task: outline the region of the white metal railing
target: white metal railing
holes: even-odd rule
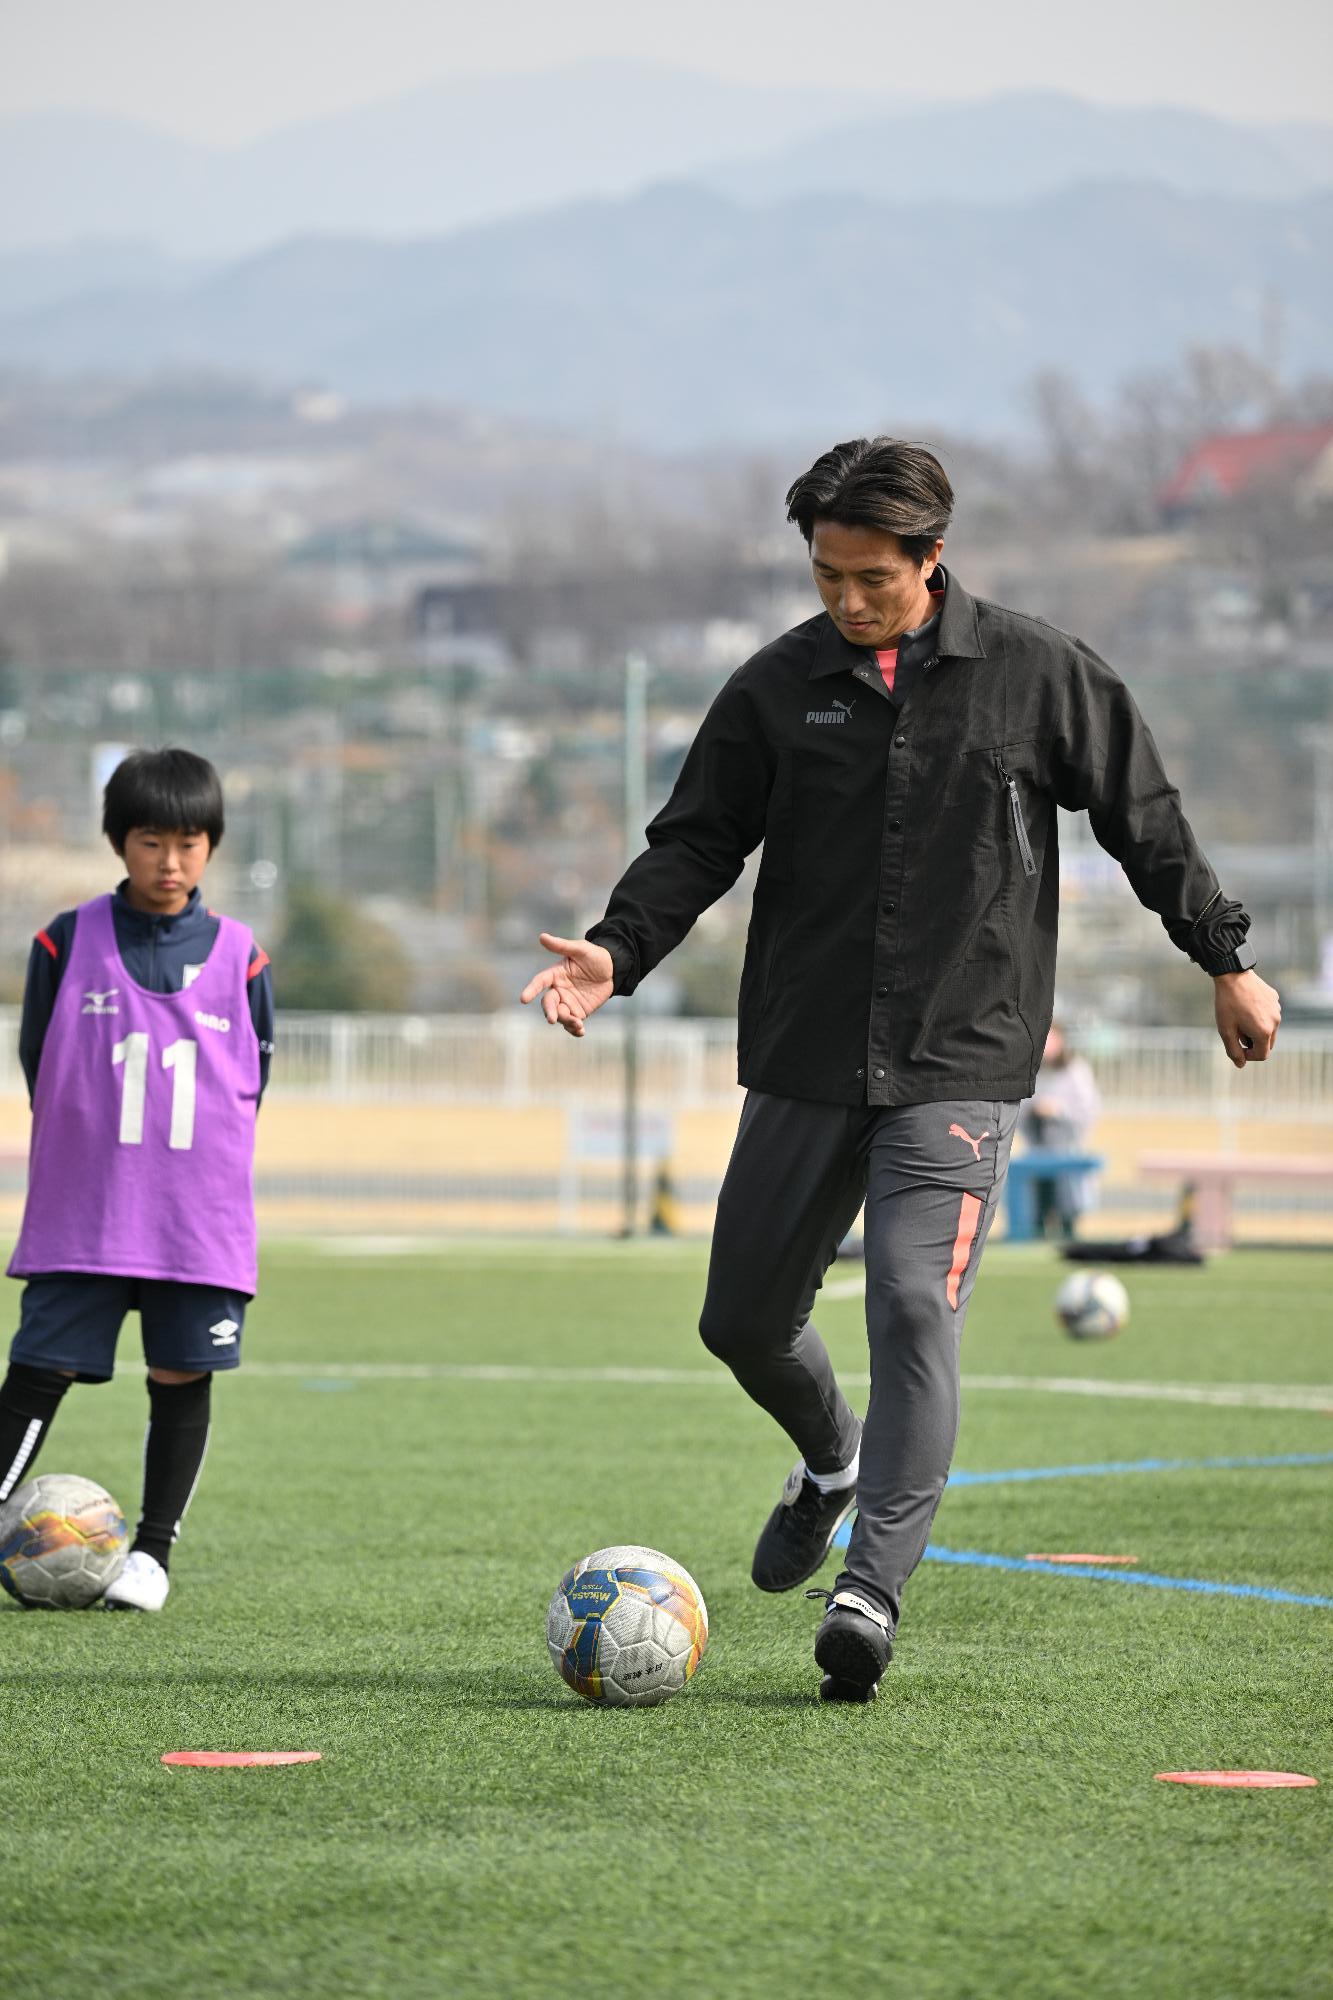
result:
[[[1283,1029],[1275,1059],[1237,1071],[1227,1058],[1213,1029],[1105,1027],[1080,1033],[1079,1046],[1092,1065],[1106,1109],[1124,1113],[1183,1112],[1215,1115],[1226,1127],[1250,1120],[1333,1123],[1333,1031],[1326,1029]]]
[[[614,1013],[600,1019],[580,1043],[546,1025],[537,1015],[513,1013],[488,1016],[370,1017],[281,1014],[279,1056],[283,1089],[342,1098],[420,1098],[523,1106],[618,1100],[623,1085],[625,1021]],[[642,1022],[637,1042],[642,1097],[680,1107],[710,1106],[733,1100],[737,1089],[734,1021],[654,1020]]]
[[[405,1016],[280,1013],[273,1083],[283,1096],[369,1102],[418,1101],[536,1105],[617,1102],[622,1089],[625,1020],[615,1007],[578,1043],[526,1012],[479,1016]],[[1103,1027],[1080,1035],[1108,1110],[1213,1113],[1225,1121],[1274,1120],[1333,1124],[1333,1029],[1284,1030],[1275,1061],[1237,1073],[1226,1060],[1212,1030]],[[677,1110],[732,1105],[736,1098],[734,1021],[647,1018],[639,1027],[639,1076],[642,1101]],[[17,1058],[18,1009],[0,1008],[0,1094],[19,1095],[24,1088]]]

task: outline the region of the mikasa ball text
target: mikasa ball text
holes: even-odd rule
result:
[[[663,1553],[640,1545],[612,1545],[593,1552],[566,1572],[551,1601],[547,1618],[547,1643],[555,1667],[570,1687],[586,1701],[605,1706],[646,1706],[659,1704],[683,1688],[696,1671],[708,1639],[708,1617],[702,1594],[687,1570]]]

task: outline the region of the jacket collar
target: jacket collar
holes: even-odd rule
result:
[[[160,938],[189,936],[208,916],[198,888],[193,889],[184,908],[174,916],[141,911],[135,908],[127,899],[128,878],[124,878],[114,892],[115,913],[118,927],[125,936],[146,938],[155,934]]]
[[[980,641],[975,601],[949,570],[940,565],[945,581],[944,603],[940,616],[938,658],[986,658],[985,651]],[[809,679],[822,678],[839,672],[852,671],[870,657],[873,649],[856,646],[844,638],[827,614],[823,614]]]

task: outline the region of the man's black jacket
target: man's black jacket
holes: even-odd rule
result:
[[[744,664],[719,692],[692,745],[670,799],[647,829],[648,849],[630,865],[589,937],[612,952],[618,993],[629,993],[737,878],[748,855],[763,842],[739,1000],[739,1081],[758,1091],[837,1103],[894,1105],[972,1096],[1014,1099],[1031,1094],[1053,1006],[1058,897],[1057,806],[1088,811],[1097,840],[1121,863],[1140,901],[1159,914],[1174,943],[1207,969],[1243,942],[1250,920],[1226,900],[1188,825],[1148,729],[1123,683],[1087,646],[1041,621],[973,597],[948,576],[935,658],[900,708],[888,695],[873,655],[848,643],[823,613],[788,632]]]

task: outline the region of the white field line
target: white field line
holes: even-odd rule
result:
[[[866,1290],[866,1282],[863,1276],[838,1280],[823,1285],[818,1295],[820,1300],[836,1300],[856,1298],[864,1298]]]
[[[1317,1385],[1226,1384],[1114,1381],[1083,1378],[965,1375],[961,1378],[963,1387],[973,1391],[1029,1391],[1065,1395],[1183,1403],[1219,1407],[1303,1410],[1333,1415],[1333,1386]]]
[[[501,1384],[688,1386],[730,1384],[731,1377],[721,1368],[657,1368],[637,1366],[565,1367],[555,1365],[367,1362],[332,1365],[256,1361],[245,1363],[241,1376],[265,1379],[471,1382]],[[1203,1384],[1106,1381],[1095,1379],[964,1374],[961,1386],[971,1392],[1021,1392],[1186,1403],[1219,1407],[1288,1409],[1333,1413],[1333,1387],[1309,1385]],[[867,1387],[870,1379],[866,1373],[846,1373],[840,1377],[847,1386]]]

